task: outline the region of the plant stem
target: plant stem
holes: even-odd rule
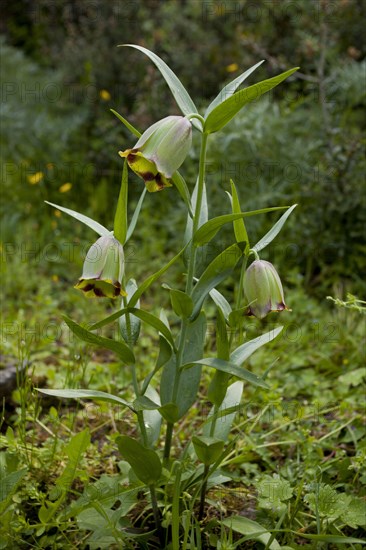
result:
[[[155,523],[159,536],[162,541],[161,525],[160,516],[156,494],[154,485],[150,485],[149,488]],[[147,432],[144,419],[143,411],[139,410],[136,413],[141,434],[142,441],[145,447],[149,447]],[[132,379],[136,398],[140,396],[141,394],[140,388],[138,382],[135,365],[131,364],[131,369]],[[128,344],[131,349],[133,349],[132,335],[130,317],[129,313],[126,313],[126,326],[128,337]],[[124,307],[128,307],[127,298],[125,296],[123,300]]]
[[[206,153],[208,134],[203,132],[201,142],[197,196],[192,231],[192,238],[198,228],[201,210],[204,186]],[[176,366],[172,396],[172,402],[175,403],[177,398],[181,374],[180,369],[183,359],[186,341],[186,335],[189,323],[189,319],[184,319],[182,323],[176,360]],[[196,257],[197,249],[191,242],[186,287],[186,294],[191,295],[193,287],[196,263]],[[168,423],[167,427],[164,452],[164,457],[167,461],[170,455],[174,423]]]
[[[215,403],[212,417],[210,429],[210,437],[214,437],[215,430],[216,426],[218,411],[219,413],[219,408]]]
[[[209,466],[205,464],[203,475],[203,481],[201,489],[200,504],[198,518],[199,521],[201,521],[203,517],[204,511],[205,499],[207,487],[208,476],[209,470]]]

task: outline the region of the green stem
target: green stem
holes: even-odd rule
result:
[[[161,525],[160,516],[156,494],[154,485],[150,485],[149,488],[154,517],[157,530],[160,538],[162,537],[161,530]],[[145,424],[144,418],[143,411],[136,411],[139,426],[143,443],[145,447],[149,447],[148,441],[148,437]],[[131,368],[132,379],[136,398],[142,395],[141,393],[137,377],[136,368],[132,363]],[[129,313],[126,313],[126,326],[128,338],[128,344],[131,349],[133,348],[132,337],[131,325]],[[127,298],[123,297],[123,301],[124,307],[128,307]]]
[[[215,429],[216,427],[217,417],[219,410],[219,408],[215,403],[212,417],[210,431],[210,437],[214,437]]]
[[[235,307],[237,311],[242,305],[243,291],[244,279],[247,263],[247,258],[245,255],[242,262],[240,275],[239,286],[236,300],[236,304]],[[234,334],[231,330],[229,346],[231,350],[231,347],[233,342],[234,336]],[[242,335],[242,323],[240,323],[239,326],[239,341],[241,341]]]
[[[201,521],[203,517],[204,513],[205,497],[206,497],[207,483],[208,479],[209,467],[208,465],[205,465],[203,475],[203,481],[201,489],[200,504],[198,518],[199,521]]]
[[[195,211],[193,220],[192,237],[198,229],[201,210],[204,187],[205,168],[208,134],[204,133],[202,134],[199,164],[198,186]],[[175,403],[178,395],[181,373],[180,368],[183,359],[186,341],[186,334],[190,320],[184,319],[182,323],[176,360],[176,368],[173,387],[172,398],[172,402]],[[197,249],[191,242],[186,287],[186,294],[191,295],[193,287],[196,263],[196,257]],[[167,427],[164,452],[164,458],[168,461],[170,455],[174,423],[168,423]]]

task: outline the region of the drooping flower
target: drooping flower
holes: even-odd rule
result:
[[[192,124],[187,118],[180,116],[168,116],[149,127],[141,136],[133,148],[124,151],[120,151],[119,155],[126,158],[129,166],[137,175],[143,179],[147,188],[151,192],[158,191],[166,187],[172,186],[170,179],[174,173],[181,165],[185,159],[191,146],[192,138]]]
[[[267,261],[258,259],[253,262],[246,271],[244,279],[244,294],[249,303],[247,315],[253,315],[260,319],[264,318],[270,311],[280,311],[288,309],[285,303],[282,284],[279,276],[273,265]]]
[[[114,298],[121,295],[127,295],[121,286],[124,272],[124,255],[123,248],[120,242],[111,235],[107,235],[99,238],[89,249],[84,262],[82,275],[75,287],[81,290],[89,297],[107,297]]]

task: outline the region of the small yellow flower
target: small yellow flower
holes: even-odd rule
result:
[[[100,98],[104,101],[109,101],[111,99],[111,95],[110,92],[104,89],[101,89],[99,93]]]
[[[59,188],[59,192],[64,193],[65,193],[71,190],[72,186],[72,184],[68,182],[66,183],[65,183]]]
[[[59,278],[57,274],[53,274],[52,277],[52,281],[56,283],[59,281]]]
[[[54,231],[58,226],[57,221],[53,220],[51,222],[51,226]]]
[[[55,217],[60,218],[62,214],[60,210],[55,210],[54,213]]]
[[[237,71],[239,67],[237,63],[231,63],[233,64],[229,64],[226,68],[226,71],[230,73]]]
[[[33,185],[37,184],[41,182],[44,176],[43,172],[35,172],[37,173],[28,176],[28,180],[31,185]]]

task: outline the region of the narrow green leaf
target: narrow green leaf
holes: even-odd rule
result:
[[[244,361],[248,358],[258,349],[264,345],[268,343],[278,336],[284,327],[280,326],[250,341],[243,344],[231,353],[230,360],[233,363],[238,366],[242,365]]]
[[[130,123],[121,115],[116,111],[114,109],[110,109],[110,110],[126,127],[129,131],[137,137],[139,138],[141,136],[141,132],[140,132]]]
[[[149,50],[141,46],[133,44],[122,44],[121,47],[131,47],[139,50],[149,57],[159,70],[169,87],[177,103],[184,115],[186,115],[199,112],[193,101],[181,82],[175,74],[161,58]],[[192,122],[198,129],[202,131],[202,125],[197,119],[193,119]]]
[[[244,219],[238,219],[233,222],[234,232],[237,242],[247,242],[248,244],[245,252],[247,252],[250,246],[249,240],[247,232],[244,221]],[[232,210],[233,214],[241,213],[241,209],[239,200],[235,184],[232,180],[230,180],[231,186]]]
[[[230,346],[226,326],[225,317],[220,307],[217,310],[216,335],[216,342],[217,358],[222,359],[226,361],[229,360],[230,352]],[[226,394],[229,379],[230,375],[221,371],[216,370],[208,388],[208,397],[210,401],[218,407],[220,406]]]
[[[171,178],[177,189],[188,209],[189,216],[193,218],[193,215],[190,194],[187,185],[182,175],[177,171],[176,171]]]
[[[226,299],[220,292],[215,289],[212,289],[209,293],[210,296],[218,308],[220,308],[224,315],[226,320],[228,320],[230,315],[232,311],[232,309],[229,303]]]
[[[127,316],[124,315],[119,318],[119,324],[120,332],[126,344],[131,345],[135,345],[138,339],[140,333],[141,321],[139,318],[132,314],[130,314],[128,320],[129,321],[127,324]],[[125,288],[127,295],[127,297],[123,299],[123,303],[127,302],[127,306],[130,299],[138,287],[134,279],[130,279],[127,283]],[[136,305],[137,309],[141,308],[139,300]]]
[[[192,318],[196,317],[200,311],[204,300],[209,292],[232,273],[237,263],[243,254],[242,248],[236,243],[227,248],[212,261],[201,276],[193,290],[192,295],[192,299],[194,303]]]
[[[259,541],[266,546],[273,535],[264,527],[258,523],[243,516],[232,516],[221,521],[222,524],[236,532],[237,532],[243,535],[248,535],[248,541],[250,539]],[[279,544],[276,539],[274,539],[269,546],[269,550],[280,550],[281,548]]]
[[[192,298],[185,293],[179,290],[174,289],[170,289],[170,294],[172,306],[175,313],[181,318],[188,318],[192,314],[193,308],[193,303]]]
[[[231,361],[225,361],[221,359],[213,358],[206,358],[196,361],[191,361],[180,368],[185,369],[190,369],[192,365],[198,365],[196,364],[204,365],[208,367],[211,367],[234,376],[242,380],[245,380],[250,383],[256,386],[268,389],[269,387],[264,381],[264,380],[253,373],[244,368],[239,366]]]
[[[144,187],[131,220],[130,224],[128,228],[126,238],[126,242],[130,239],[135,229],[143,203],[147,190],[147,189],[148,188]]]
[[[166,339],[170,344],[174,350],[176,349],[173,337],[169,327],[167,327],[165,323],[159,318],[153,314],[149,312],[135,308],[127,307],[124,312],[129,312],[133,314],[144,322],[148,324],[160,332]]]
[[[81,389],[56,389],[58,390],[44,389],[36,388],[38,392],[48,395],[66,399],[92,399],[109,402],[113,404],[122,405],[127,407],[131,410],[134,411],[132,404],[117,396],[104,392],[95,390]]]
[[[86,216],[70,209],[61,206],[47,201],[44,202],[63,212],[83,223],[92,229],[101,236],[111,235],[111,231],[110,231],[98,222],[97,222]]]
[[[156,483],[161,476],[162,468],[159,457],[156,452],[143,446],[143,445],[130,437],[126,436],[118,436],[116,442],[120,452],[124,458],[130,465],[135,474],[141,481],[147,485],[152,485]]]
[[[245,218],[278,210],[281,210],[289,207],[270,207],[253,211],[245,212],[240,212],[233,214],[228,214],[219,216],[211,219],[201,226],[194,235],[193,242],[195,246],[201,246],[208,243],[217,233],[222,226],[228,223]],[[246,249],[249,247],[247,245]]]
[[[298,66],[272,78],[265,80],[237,92],[215,107],[207,116],[205,120],[204,130],[208,133],[212,133],[218,131],[223,127],[248,103],[259,98],[262,95],[275,87],[298,70]]]
[[[232,96],[240,85],[244,82],[244,80],[252,74],[265,60],[262,60],[247,70],[232,81],[224,87],[216,97],[210,104],[206,110],[205,114],[205,118],[213,109],[219,105],[228,98]]]
[[[122,173],[122,178],[119,196],[117,204],[115,216],[114,221],[114,237],[123,245],[125,244],[127,232],[127,215],[128,193],[128,168],[127,161],[125,160]]]
[[[271,243],[281,230],[287,219],[295,208],[296,208],[297,204],[294,205],[288,208],[288,209],[267,233],[253,248],[257,252],[265,248],[269,244]]]
[[[72,332],[82,340],[90,344],[99,346],[105,348],[109,349],[117,354],[121,360],[127,364],[135,363],[135,358],[133,353],[129,347],[125,343],[117,341],[107,338],[99,336],[79,325],[72,320],[66,316],[63,317],[66,323]]]

